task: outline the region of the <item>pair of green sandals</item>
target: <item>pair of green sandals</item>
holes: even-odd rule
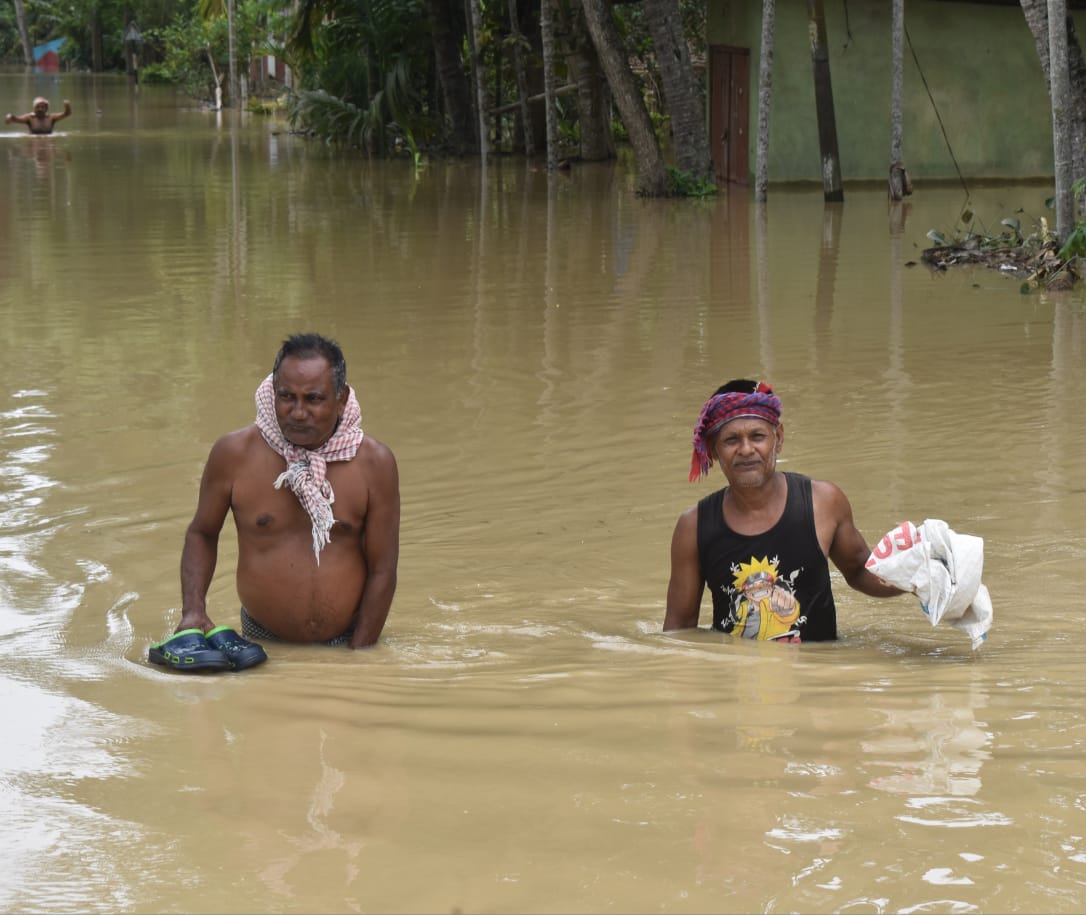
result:
[[[172,669],[185,672],[196,671],[240,671],[257,665],[267,660],[267,654],[262,646],[244,639],[232,627],[220,626],[213,629],[205,635],[202,630],[194,628],[182,630],[162,641],[149,646],[149,662]]]

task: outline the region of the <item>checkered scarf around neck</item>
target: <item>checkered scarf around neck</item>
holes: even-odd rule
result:
[[[334,520],[331,506],[335,499],[332,487],[326,476],[327,462],[351,460],[358,451],[364,436],[361,426],[361,412],[353,389],[348,388],[348,397],[342,417],[331,437],[317,449],[311,450],[291,444],[282,433],[276,416],[273,377],[270,373],[258,387],[256,393],[256,424],[268,445],[285,459],[288,468],[274,481],[274,487],[279,490],[285,484],[292,490],[312,520],[313,549],[318,563],[321,549],[330,542],[330,533]]]
[[[771,386],[763,382],[759,382],[752,393],[732,392],[714,395],[704,404],[695,427],[692,443],[693,447],[689,480],[693,482],[708,474],[714,460],[709,450],[709,438],[725,424],[738,418],[755,418],[765,420],[775,426],[780,424],[781,400],[774,394]]]

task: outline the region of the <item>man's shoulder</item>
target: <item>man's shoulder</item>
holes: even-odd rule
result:
[[[220,436],[211,448],[211,456],[223,459],[239,460],[251,456],[255,453],[271,452],[271,449],[264,440],[259,428],[253,423],[241,428],[230,431]]]
[[[806,474],[795,471],[779,471],[789,481],[790,485],[809,486],[813,495],[829,495],[840,491],[839,487],[831,481],[812,477]]]
[[[359,446],[356,459],[365,462],[378,464],[395,463],[395,459],[393,453],[389,447],[371,435],[365,434]]]
[[[720,506],[728,487],[726,486],[715,490],[703,496],[694,504],[683,511],[679,517],[676,527],[696,531],[699,524],[699,519],[704,515],[712,515],[720,512]]]
[[[831,481],[820,479],[810,479],[813,506],[817,515],[821,516],[825,512],[830,512],[837,520],[850,510],[847,498],[839,486]]]
[[[234,446],[250,444],[256,441],[263,441],[263,437],[256,423],[249,424],[221,435],[216,444],[223,443]]]
[[[794,475],[800,478],[808,480],[814,494],[831,495],[842,493],[840,487],[830,480],[812,478],[797,474]]]
[[[724,486],[709,493],[701,497],[695,505],[689,510],[696,514],[701,506],[710,506],[723,500],[728,490],[729,486]]]
[[[350,464],[365,481],[368,487],[398,487],[398,467],[393,453],[389,447],[367,433],[360,444],[357,452]]]

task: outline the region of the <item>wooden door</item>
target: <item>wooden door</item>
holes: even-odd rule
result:
[[[750,53],[749,49],[712,44],[710,48],[710,143],[716,177],[719,184],[733,183],[745,185],[749,183],[749,91]]]

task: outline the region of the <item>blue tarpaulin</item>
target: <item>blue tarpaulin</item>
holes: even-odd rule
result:
[[[35,66],[56,69],[59,63],[59,50],[65,42],[66,38],[61,38],[33,47],[33,58]]]

